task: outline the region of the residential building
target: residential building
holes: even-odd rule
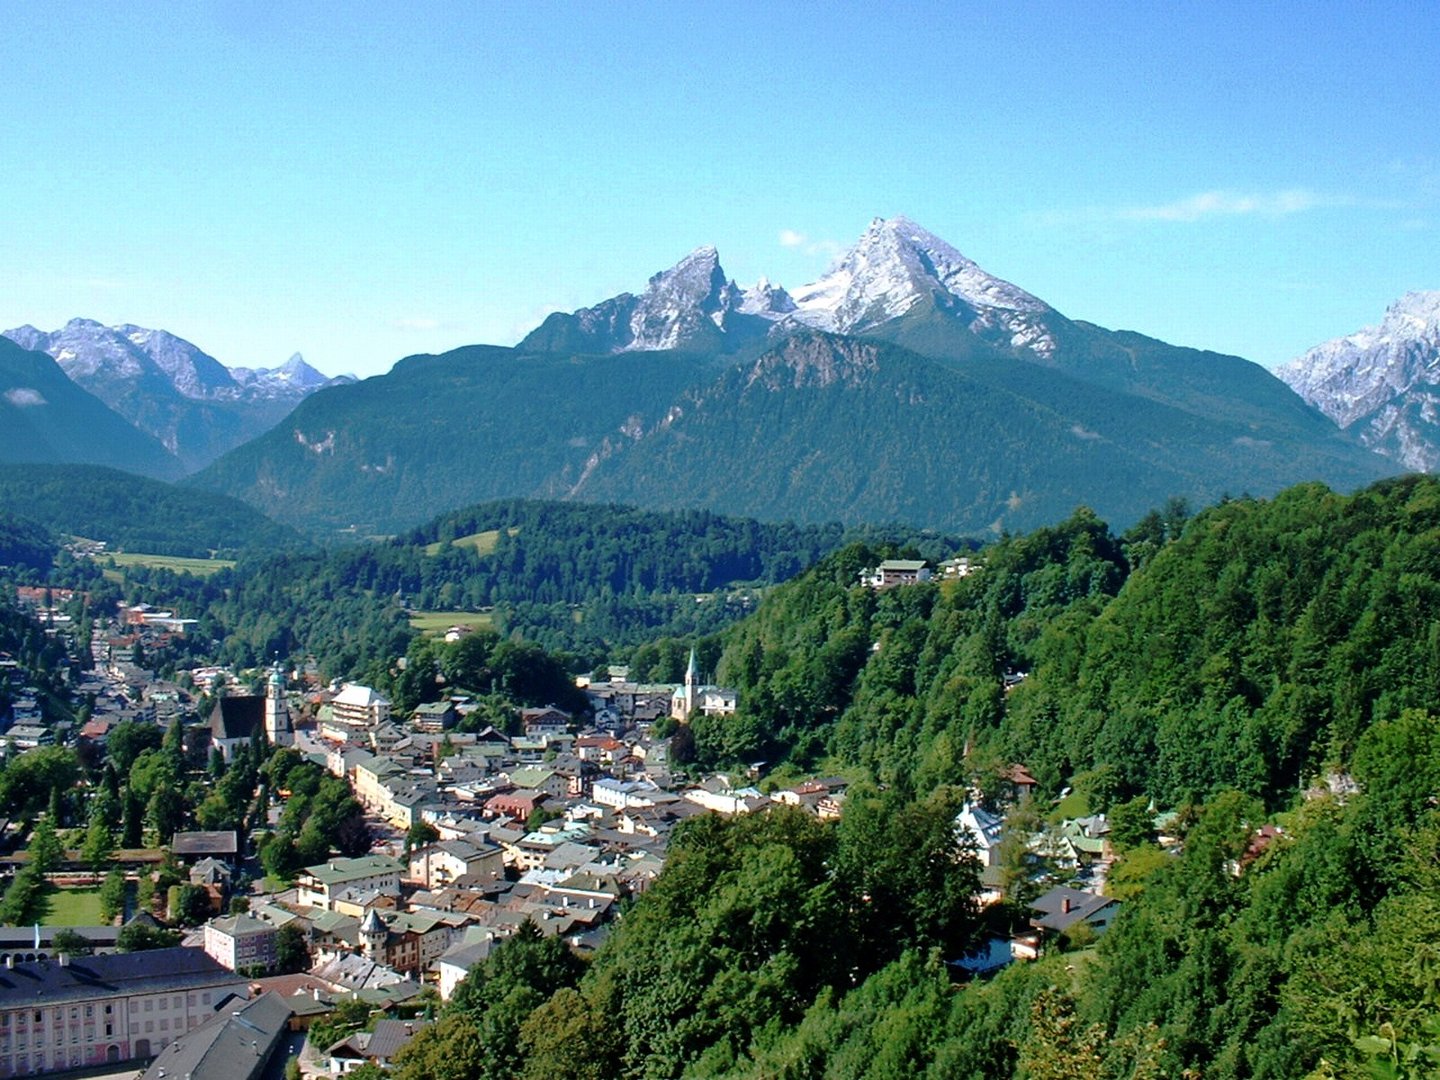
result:
[[[475,844],[465,840],[448,840],[427,845],[411,853],[407,880],[423,883],[426,889],[437,890],[463,877],[498,879],[504,872],[502,849],[492,844]]]
[[[372,1063],[387,1070],[396,1054],[414,1038],[430,1021],[417,1018],[410,1020],[382,1020],[377,1022],[372,1032],[356,1032],[337,1042],[327,1049],[327,1066],[332,1076],[344,1075],[367,1063]]]
[[[278,931],[269,923],[245,913],[210,920],[204,927],[204,952],[229,970],[254,975],[270,971],[276,965]]]
[[[326,863],[308,867],[299,875],[297,902],[303,906],[315,907],[326,911],[333,910],[333,902],[339,893],[355,890],[366,891],[398,896],[400,892],[400,877],[403,867],[398,861],[384,856],[372,855],[353,859],[339,858]]]
[[[883,561],[876,567],[861,571],[861,583],[873,589],[883,589],[903,584],[911,584],[931,580],[932,573],[924,560],[889,559]]]

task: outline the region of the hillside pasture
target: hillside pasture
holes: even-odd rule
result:
[[[236,565],[234,560],[222,559],[208,559],[150,554],[138,553],[110,553],[104,556],[120,569],[139,566],[148,568],[169,570],[178,573],[189,573],[199,576],[208,576],[224,569],[232,568]]]
[[[417,611],[410,614],[409,621],[411,628],[425,635],[434,636],[442,635],[452,626],[467,625],[475,629],[484,629],[493,628],[493,614],[489,611]]]
[[[446,546],[473,548],[478,555],[483,556],[493,553],[498,543],[499,529],[491,529],[456,538],[450,542],[438,541],[425,545],[424,550],[427,556],[437,556]],[[511,529],[512,536],[516,530]]]

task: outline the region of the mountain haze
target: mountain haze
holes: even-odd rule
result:
[[[1265,494],[1308,478],[1351,489],[1395,470],[1365,450],[1258,365],[1068,318],[1019,287],[989,274],[942,240],[905,218],[877,220],[822,279],[792,292],[765,281],[746,289],[727,276],[713,247],[699,248],[644,288],[569,314],[555,313],[513,350],[479,346],[405,360],[387,375],[309,399],[272,432],[208,467],[193,483],[233,494],[294,525],[337,527],[362,522],[387,532],[463,502],[511,496],[616,500],[656,509],[697,507],[764,518],[905,522],[955,531],[1016,530],[1060,519],[1082,501],[1121,525],[1175,494],[1207,502],[1227,493]]]

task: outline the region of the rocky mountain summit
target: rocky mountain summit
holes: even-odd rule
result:
[[[1277,369],[1275,373],[1309,403],[1367,446],[1413,470],[1431,472],[1440,467],[1440,291],[1410,292],[1390,305],[1380,323],[1317,346]]]
[[[598,353],[657,350],[730,350],[758,339],[775,339],[805,329],[859,335],[906,316],[940,312],[989,343],[1026,350],[1044,358],[1055,351],[1055,337],[1047,321],[1063,318],[1045,303],[1011,283],[989,274],[942,239],[905,217],[875,218],[860,239],[819,280],[790,292],[764,278],[748,289],[727,278],[714,246],[699,247],[670,269],[655,274],[640,295],[626,293],[573,313],[555,313],[521,343],[521,348]]]

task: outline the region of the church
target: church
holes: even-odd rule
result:
[[[685,721],[697,710],[706,715],[723,715],[735,713],[738,703],[738,695],[735,690],[707,684],[701,684],[696,653],[692,646],[683,684],[672,693],[670,714],[673,719]]]
[[[226,762],[231,761],[237,748],[249,743],[258,732],[262,732],[272,747],[287,747],[294,743],[293,726],[285,691],[285,675],[278,661],[272,667],[265,696],[249,695],[221,697],[216,703],[210,718],[211,744],[218,749]]]

